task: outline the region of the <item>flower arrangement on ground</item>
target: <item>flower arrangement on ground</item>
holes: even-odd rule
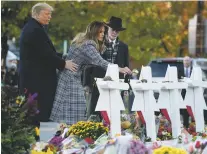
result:
[[[47,143],[43,142],[36,142],[36,143],[32,145],[32,147],[31,154],[56,154],[57,152],[57,148],[52,144]]]
[[[206,130],[203,132],[196,132],[196,123],[195,122],[191,122],[188,129],[187,130],[190,135],[192,135],[192,141],[196,141],[197,137],[199,136],[204,139],[207,138],[207,135]]]
[[[130,146],[128,150],[128,153],[131,154],[150,154],[150,150],[146,147],[144,143],[143,144],[140,140],[136,140],[134,139],[130,141]]]
[[[171,140],[172,138],[172,132],[171,123],[163,116],[161,117],[160,118],[160,123],[157,136],[158,137],[157,140],[163,140],[161,141],[166,140]]]
[[[194,136],[196,136],[196,133],[195,122],[191,122],[189,125],[189,128],[187,129],[188,133]]]
[[[68,135],[75,135],[82,139],[89,138],[93,140],[95,140],[103,134],[106,133],[110,132],[108,131],[110,130],[101,123],[88,121],[80,121],[76,123],[69,127]]]
[[[207,144],[206,140],[205,142],[197,141],[196,140],[195,145],[194,144],[190,144],[188,148],[188,150],[189,154],[204,154],[204,149],[206,148]]]
[[[122,130],[122,134],[126,133],[130,133],[134,135],[134,137],[140,139],[144,138],[145,128],[144,126],[139,123],[139,118],[136,112],[129,114],[123,113],[125,114],[121,114],[121,127],[123,131]]]
[[[171,147],[167,146],[163,146],[159,148],[154,150],[153,153],[154,154],[187,154],[186,150],[178,148]]]

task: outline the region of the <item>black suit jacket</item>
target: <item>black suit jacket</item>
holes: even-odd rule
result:
[[[118,64],[119,67],[129,67],[129,57],[128,46],[124,43],[121,41],[119,41],[118,48],[117,56],[114,63],[117,64]],[[106,55],[103,53],[102,57],[105,59],[106,59]]]
[[[181,78],[186,77],[184,71],[184,67],[183,67],[179,69],[178,70],[178,79],[183,79]],[[184,100],[186,93],[186,89],[182,89],[181,94]],[[192,72],[192,65],[190,68],[190,76]]]
[[[179,69],[178,70],[178,79],[181,79],[183,77],[187,77],[185,76],[184,67],[183,67]],[[190,68],[190,76],[192,72],[192,65]]]
[[[52,104],[54,95],[55,93],[57,80],[56,75],[56,69],[63,69],[65,66],[65,61],[58,56],[57,57],[56,51],[54,47],[43,26],[39,22],[32,18],[25,25],[22,31],[20,38],[20,88],[22,92],[24,88],[27,88],[29,93],[30,92],[32,93],[37,92],[40,97],[45,99],[43,103],[48,103]]]

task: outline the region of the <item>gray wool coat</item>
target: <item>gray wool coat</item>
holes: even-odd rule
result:
[[[96,45],[95,41],[91,40],[89,40],[85,42],[79,47],[75,47],[73,44],[70,48],[67,58],[67,60],[71,60],[72,59],[74,63],[78,64],[78,70],[77,72],[73,72],[69,70],[65,69],[64,70],[59,72],[58,77],[58,82],[55,97],[51,114],[50,119],[56,122],[63,122],[69,124],[73,124],[77,122],[82,120],[86,120],[86,102],[84,94],[84,91],[81,82],[81,78],[82,66],[86,65],[87,64],[92,64],[100,66],[106,69],[109,63],[101,57],[99,53],[96,49]]]

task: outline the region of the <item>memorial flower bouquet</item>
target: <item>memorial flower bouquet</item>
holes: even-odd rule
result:
[[[123,135],[125,133],[130,133],[134,135],[134,136],[139,138],[143,138],[145,131],[145,127],[142,126],[139,120],[139,118],[136,112],[129,114],[121,114],[121,126]]]
[[[154,150],[153,153],[154,154],[188,154],[186,153],[188,152],[183,149],[171,147],[165,146],[163,146],[159,148]]]
[[[103,134],[106,133],[110,132],[108,131],[110,130],[101,123],[88,121],[80,121],[76,123],[69,127],[68,134],[69,135],[73,135],[77,136],[82,139],[87,139],[91,140],[89,139],[95,140]]]
[[[124,113],[125,114],[121,114],[121,127],[122,129],[126,129],[130,128],[131,124],[129,115]]]
[[[160,117],[160,124],[158,130],[158,135],[157,133],[158,140],[171,140],[172,138],[172,132],[171,123],[163,116],[164,117]]]
[[[194,136],[196,136],[196,133],[195,122],[191,122],[189,125],[189,128],[187,130],[189,133],[190,134]]]
[[[36,143],[32,145],[31,152],[31,154],[56,154],[58,150],[53,144],[51,144],[43,142],[36,142]]]
[[[204,149],[206,148],[207,144],[207,142],[206,141],[202,142],[200,141],[196,141],[195,144],[190,144],[188,147],[188,153],[191,154],[204,154]]]
[[[190,123],[189,128],[187,130],[190,135],[192,135],[192,141],[196,141],[196,140],[198,136],[204,139],[207,138],[207,135],[206,130],[203,132],[196,132],[196,126],[195,122],[191,122],[193,123]]]

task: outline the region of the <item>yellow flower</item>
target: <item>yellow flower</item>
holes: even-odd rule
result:
[[[46,154],[53,154],[53,152],[49,149],[51,148],[48,148]]]
[[[16,104],[19,104],[21,102],[18,100],[16,100]]]
[[[180,154],[186,154],[188,153],[184,150],[181,150]]]
[[[80,121],[75,124],[74,124],[70,127],[69,128],[68,134],[70,135],[73,134],[79,136],[81,138],[89,137],[95,139],[104,133],[107,133],[108,132],[108,128],[103,126],[102,124],[101,126],[101,123],[92,122],[88,121]]]
[[[41,152],[43,151],[39,152],[35,150],[31,150],[31,154],[54,154],[50,149],[49,147],[47,150],[47,152]]]
[[[158,141],[162,140],[160,138],[156,138],[157,142]]]
[[[174,152],[172,151],[168,151],[168,154],[174,154]]]
[[[35,127],[35,130],[36,136],[40,136],[40,131],[38,127]]]
[[[122,135],[118,133],[114,135],[116,136],[115,137],[121,136]]]
[[[172,147],[164,146],[160,148],[153,151],[153,154],[166,154],[164,153],[173,154],[187,154],[187,152],[183,149],[176,148]]]
[[[37,154],[37,151],[35,150],[31,150],[31,154]]]
[[[157,149],[153,151],[153,154],[161,154],[162,151],[159,149]]]

